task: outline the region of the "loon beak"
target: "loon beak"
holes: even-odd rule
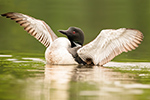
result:
[[[58,30],[58,32],[63,33],[61,34],[67,35],[67,30]]]

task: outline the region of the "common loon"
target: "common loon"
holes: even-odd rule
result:
[[[45,52],[45,54],[46,62],[50,64],[87,64],[100,65],[104,65],[115,57],[123,52],[127,52],[138,47],[138,43],[139,45],[143,39],[143,35],[139,30],[133,29],[121,28],[114,30],[116,29],[106,29],[101,31],[100,33],[94,40],[87,44],[83,46],[84,40],[84,35],[83,31],[79,28],[75,27],[70,27],[66,30],[59,30],[59,32],[67,36],[67,38],[63,37],[57,37],[56,35],[48,25],[43,21],[29,16],[21,13],[9,12],[10,13],[1,14],[1,15],[16,21],[18,23],[22,26],[23,26],[26,31],[33,36],[43,44],[47,48]]]

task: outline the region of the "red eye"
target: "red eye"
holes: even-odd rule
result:
[[[74,34],[77,32],[73,31],[73,35]]]

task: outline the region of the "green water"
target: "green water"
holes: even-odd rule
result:
[[[150,50],[150,39],[150,27],[150,0],[71,0],[24,0],[0,0],[0,13],[13,12],[20,12],[45,21],[53,30],[58,36],[64,36],[56,30],[62,29],[66,29],[71,26],[79,27],[84,31],[85,35],[85,44],[93,40],[99,33],[103,29],[113,28],[114,29],[122,27],[129,28],[134,28],[139,30],[144,34],[144,39],[137,49],[131,52],[121,54],[112,60],[118,62],[112,62],[107,64],[103,67],[93,66],[55,66],[45,65],[44,54],[46,48],[40,43],[26,32],[17,24],[9,19],[4,18],[0,16],[0,100],[111,100],[109,99],[118,100],[150,100],[149,92],[150,93]]]
[[[118,100],[146,100],[150,100],[149,90],[150,92],[150,70],[149,72],[150,67],[150,63],[141,63],[139,62],[135,63],[131,62],[125,63],[110,62],[103,67],[97,66],[86,66],[70,65],[66,66],[60,65],[45,65],[45,62],[43,58],[39,56],[29,57],[29,55],[25,54],[20,57],[18,54],[13,55],[0,55],[0,64],[1,62],[0,69],[0,100],[61,100],[111,100],[109,99]]]

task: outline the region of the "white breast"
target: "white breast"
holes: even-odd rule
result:
[[[45,55],[45,56],[47,63],[52,64],[77,64],[77,63],[74,59],[72,55],[68,52],[68,48],[71,48],[71,44],[69,40],[67,38],[61,37],[59,38],[58,38],[52,43],[51,44],[46,50]]]

